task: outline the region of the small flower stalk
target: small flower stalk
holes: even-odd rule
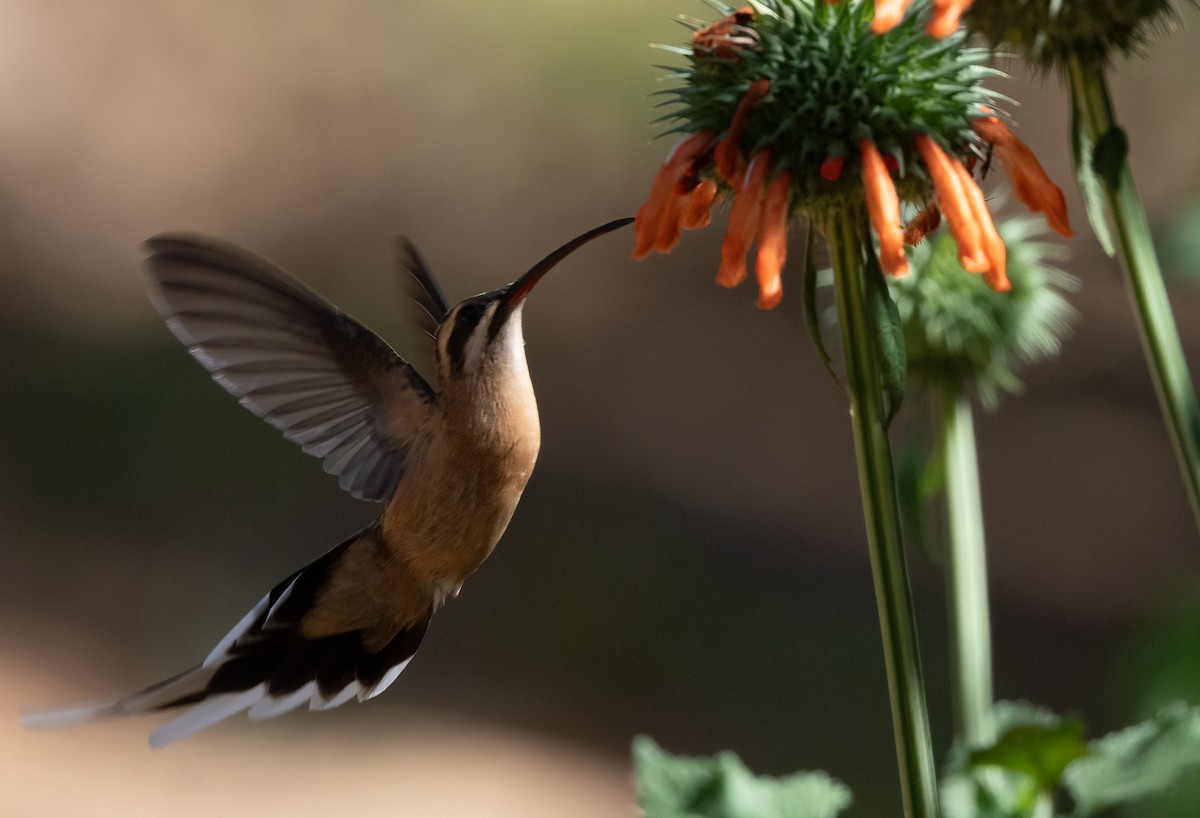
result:
[[[908,268],[904,246],[918,241],[944,217],[958,243],[961,265],[1000,292],[1008,288],[1005,253],[974,172],[992,152],[1011,180],[1019,199],[1064,235],[1071,235],[1062,191],[1047,177],[1031,150],[1015,136],[997,113],[982,80],[997,73],[983,64],[988,52],[965,47],[956,21],[968,2],[870,2],[851,0],[833,5],[815,0],[776,0],[736,9],[720,6],[725,16],[710,25],[695,27],[689,47],[681,49],[691,64],[676,75],[685,84],[668,92],[676,109],[666,116],[682,135],[661,166],[649,196],[637,215],[635,258],[672,250],[684,230],[707,226],[714,206],[728,201],[730,214],[716,282],[732,288],[748,278],[748,255],[758,246],[754,265],[761,308],[769,309],[781,302],[788,220],[803,215],[823,225],[833,211],[864,213],[878,241],[880,265],[890,276],[904,275]],[[906,203],[921,211],[916,222],[905,225],[900,216]],[[937,22],[940,41],[923,32]],[[942,32],[946,18],[955,23]]]
[[[972,405],[976,399],[994,409],[1001,393],[1019,390],[1018,373],[1024,366],[1056,356],[1076,314],[1064,295],[1078,285],[1075,279],[1054,264],[1063,257],[1065,248],[1039,240],[1040,223],[1029,215],[1002,222],[998,227],[1007,247],[1011,291],[999,295],[974,277],[963,275],[953,240],[945,235],[932,236],[912,253],[913,275],[889,282],[902,324],[907,352],[910,390],[919,392],[929,407],[934,443],[923,477],[912,486],[911,509],[923,509],[934,494],[942,494],[944,525],[937,527],[944,542],[942,561],[946,584],[956,734],[967,748],[987,747],[996,740],[993,706],[991,637],[983,496],[980,484]],[[916,530],[932,531],[916,519]]]

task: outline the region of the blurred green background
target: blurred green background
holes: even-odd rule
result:
[[[143,295],[139,242],[160,231],[184,229],[218,235],[277,260],[420,361],[397,289],[393,237],[403,232],[421,247],[453,300],[500,285],[577,232],[636,210],[668,145],[648,123],[664,53],[646,46],[685,38],[673,15],[710,13],[694,0],[589,3],[209,2],[0,2],[0,338],[0,700],[12,718],[0,734],[0,768],[11,771],[0,815],[248,814],[261,804],[301,815],[377,803],[394,815],[632,815],[627,745],[641,731],[678,753],[736,750],[758,773],[822,767],[854,788],[857,815],[894,815],[898,789],[875,610],[845,407],[806,340],[794,267],[781,308],[760,314],[751,291],[715,288],[721,227],[689,235],[670,256],[633,263],[631,231],[592,244],[546,280],[527,311],[525,336],[544,426],[540,465],[501,547],[434,623],[418,659],[386,695],[365,705],[249,726],[241,718],[156,755],[141,743],[151,719],[46,735],[19,732],[16,711],[137,688],[196,662],[274,582],[364,525],[376,509],[343,496],[318,465],[218,389],[166,331]],[[1032,78],[1015,62],[1000,89],[1020,100],[1021,134],[1067,191],[1078,236],[1071,243],[1081,322],[1063,357],[1028,374],[1026,391],[979,424],[995,609],[997,694],[1082,713],[1095,733],[1118,727],[1180,694],[1200,704],[1200,549],[1114,264],[1095,247],[1068,173],[1065,101],[1055,77]],[[1143,192],[1161,233],[1182,333],[1192,361],[1200,360],[1200,152],[1193,9],[1190,29],[1159,41],[1150,61],[1118,66],[1114,90]],[[916,551],[912,559],[936,741],[945,749],[950,731],[943,605],[938,567]]]

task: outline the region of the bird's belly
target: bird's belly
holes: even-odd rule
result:
[[[447,478],[431,485],[428,481],[407,487],[403,480],[394,498],[386,507],[383,517],[383,536],[394,558],[405,570],[431,583],[443,593],[454,591],[491,553],[509,523],[532,469],[531,458],[526,467],[516,469],[511,461],[502,468],[473,465],[459,468]]]

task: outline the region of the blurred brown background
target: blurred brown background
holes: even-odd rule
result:
[[[684,39],[674,14],[709,15],[700,2],[612,0],[601,4],[356,2],[0,2],[0,6],[0,338],[0,710],[0,816],[336,814],[369,808],[396,815],[533,816],[633,815],[626,750],[633,734],[646,731],[677,753],[735,750],[760,773],[822,767],[854,788],[858,815],[892,815],[897,789],[882,661],[844,402],[825,377],[803,331],[795,269],[782,308],[760,314],[749,291],[714,288],[721,228],[688,235],[672,255],[634,264],[631,231],[592,244],[546,281],[527,312],[526,336],[545,434],[539,468],[501,548],[436,620],[418,659],[386,695],[363,706],[251,725],[239,718],[158,754],[144,749],[152,718],[37,735],[15,727],[16,712],[145,685],[194,663],[276,581],[364,524],[375,510],[341,495],[319,466],[219,390],[164,329],[143,295],[139,241],[178,228],[222,236],[277,260],[408,352],[395,273],[394,235],[413,237],[455,299],[505,283],[567,237],[636,209],[667,146],[648,123],[664,53],[646,45]],[[1076,230],[1071,269],[1083,279],[1076,335],[1061,358],[1028,374],[1026,391],[980,422],[994,593],[998,695],[1081,711],[1095,732],[1120,726],[1173,694],[1200,698],[1199,542],[1162,427],[1118,274],[1092,240],[1068,172],[1064,97],[1054,76],[1002,83],[1021,103],[1022,134],[1069,193]],[[1119,66],[1115,95],[1173,284],[1173,298],[1192,361],[1200,360],[1200,260],[1191,226],[1200,227],[1200,110],[1194,93],[1196,12],[1183,30],[1156,44],[1152,61]],[[935,564],[914,548],[913,565],[936,738],[944,750],[950,730],[941,581]]]

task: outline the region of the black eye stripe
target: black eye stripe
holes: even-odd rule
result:
[[[465,363],[464,356],[466,347],[477,326],[480,319],[484,312],[484,306],[473,301],[460,306],[456,314],[455,321],[446,344],[446,350],[450,363],[452,372],[458,374],[462,372]]]

